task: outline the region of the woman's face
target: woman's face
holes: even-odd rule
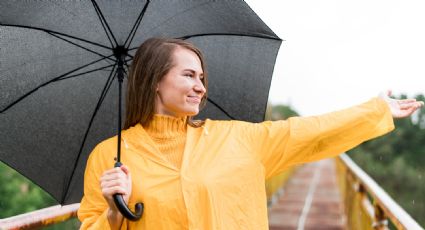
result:
[[[193,116],[199,113],[199,105],[206,91],[201,79],[203,79],[203,72],[200,60],[196,54],[192,51],[184,48],[179,47],[175,49],[173,56],[173,63],[174,65],[170,70],[157,85],[157,92],[155,102],[155,113],[160,114],[167,115],[176,117]]]

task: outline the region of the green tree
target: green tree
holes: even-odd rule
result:
[[[0,161],[0,218],[5,218],[52,206],[58,204],[50,195],[26,178],[5,164]],[[43,228],[47,230],[67,230],[78,229],[79,225],[79,221],[75,218],[59,224]]]
[[[299,116],[299,114],[289,106],[287,105],[275,105],[277,106],[273,106],[272,113],[272,119],[275,120],[285,119],[296,116]]]
[[[2,194],[0,197],[0,218],[4,218],[50,206],[56,204],[56,202],[52,197],[42,190],[36,185],[6,165],[0,162],[0,194]]]

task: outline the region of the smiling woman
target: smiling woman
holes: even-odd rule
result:
[[[158,84],[156,102],[155,100],[156,108],[156,113],[178,117],[193,116],[199,113],[199,104],[206,93],[206,89],[203,84],[204,75],[200,59],[194,52],[185,48],[177,48],[173,54],[173,66]]]
[[[124,130],[138,123],[145,125],[152,119],[154,113],[167,115],[190,116],[196,115],[199,111],[206,103],[206,89],[208,85],[207,74],[205,69],[204,58],[200,50],[191,44],[182,40],[174,39],[148,39],[139,48],[133,61],[129,79],[126,108],[126,117]],[[200,100],[199,104],[193,106],[190,102]],[[190,110],[185,112],[186,108]]]
[[[110,138],[97,145],[92,152],[87,163],[84,179],[84,194],[78,214],[82,224],[80,229],[268,229],[265,180],[281,172],[291,166],[335,156],[354,147],[364,141],[385,134],[394,128],[393,117],[406,117],[424,104],[413,100],[394,100],[385,95],[354,107],[314,117],[293,117],[287,120],[253,123],[241,121],[206,120],[201,122],[192,121],[192,116],[197,115],[206,101],[207,87],[207,75],[202,54],[196,47],[185,41],[173,39],[150,38],[140,46],[134,58],[128,81],[127,102],[127,113],[125,129],[122,133],[122,161],[125,165],[111,169],[117,149],[117,137]],[[120,194],[129,206],[142,202],[146,208],[141,219],[125,219],[114,203],[113,194]]]

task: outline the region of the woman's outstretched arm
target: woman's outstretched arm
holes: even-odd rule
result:
[[[406,100],[400,100],[392,99],[387,96],[386,97],[374,98],[365,103],[345,109],[317,116],[305,117],[295,117],[280,121],[268,121],[256,124],[247,124],[241,131],[242,135],[246,137],[247,142],[251,144],[266,170],[266,177],[269,177],[293,165],[314,161],[338,155],[355,147],[363,142],[385,134],[394,129],[393,118],[407,117],[423,105],[423,102],[419,102],[410,99]]]

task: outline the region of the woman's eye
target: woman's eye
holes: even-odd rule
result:
[[[192,78],[194,76],[191,74],[186,74],[183,76],[189,77],[187,78]]]

